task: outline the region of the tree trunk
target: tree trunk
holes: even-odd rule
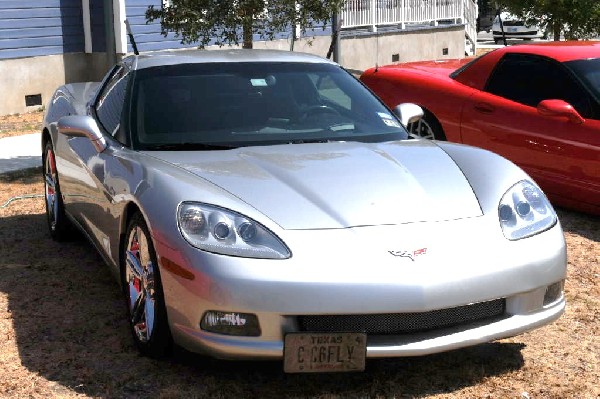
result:
[[[246,9],[244,14],[243,23],[242,30],[243,28],[243,49],[253,49],[253,11],[250,9]]]
[[[554,19],[552,23],[553,36],[553,40],[556,41],[560,41],[561,27],[561,21],[558,19]]]

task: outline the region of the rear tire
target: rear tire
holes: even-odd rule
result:
[[[161,358],[170,354],[172,350],[172,339],[168,323],[161,278],[156,256],[150,233],[143,216],[138,212],[132,216],[126,231],[122,260],[122,271],[123,293],[125,298],[130,329],[137,347],[142,354],[155,358]]]
[[[446,141],[446,137],[442,127],[437,119],[433,114],[426,110],[424,110],[424,114],[422,118],[418,121],[414,123],[409,124],[407,128],[412,135],[427,139],[433,140]]]

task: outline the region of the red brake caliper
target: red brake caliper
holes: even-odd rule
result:
[[[140,261],[139,248],[139,243],[137,239],[137,233],[131,244],[130,251],[135,253],[136,258]],[[141,282],[139,278],[135,276],[134,275],[134,279],[133,283],[135,288],[136,288],[137,292],[141,292]]]
[[[54,157],[53,152],[52,150],[49,150],[47,155],[50,169],[50,175],[51,173],[53,180],[56,173],[55,161]],[[50,195],[54,195],[55,191],[54,187],[49,187],[48,185],[48,194]]]

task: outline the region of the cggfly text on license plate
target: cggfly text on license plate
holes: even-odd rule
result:
[[[365,369],[366,343],[367,338],[365,333],[290,333],[285,336],[284,349],[284,372],[289,373],[334,372],[363,371]]]

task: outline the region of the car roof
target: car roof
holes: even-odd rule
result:
[[[182,64],[207,63],[227,63],[250,62],[284,62],[307,63],[317,63],[336,64],[327,59],[311,54],[297,52],[274,50],[242,49],[226,49],[224,50],[188,50],[166,51],[159,51],[130,57],[136,58],[135,69],[141,69],[159,66]]]
[[[553,41],[549,42],[543,42],[515,45],[496,50],[502,53],[525,53],[549,57],[561,62],[565,62],[582,59],[596,58],[600,58],[600,41]]]
[[[539,42],[502,47],[482,55],[471,62],[464,65],[463,69],[457,69],[453,75],[455,80],[465,85],[479,90],[483,90],[490,75],[499,61],[505,54],[530,54],[542,56],[550,58],[560,62],[564,62],[587,59],[600,58],[600,41],[570,41],[565,42]]]

